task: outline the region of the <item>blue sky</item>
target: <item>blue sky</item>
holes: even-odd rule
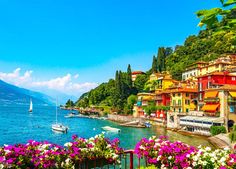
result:
[[[182,44],[187,36],[191,34],[197,34],[199,30],[197,26],[199,21],[193,13],[200,9],[207,9],[220,6],[220,2],[216,0],[172,0],[168,1],[152,0],[26,0],[0,0],[0,77],[5,80],[20,86],[40,90],[50,89],[50,85],[56,85],[65,79],[70,83],[77,85],[78,90],[77,95],[113,77],[116,69],[126,70],[127,65],[130,63],[133,70],[141,70],[145,71],[150,68],[152,60],[152,56],[157,53],[158,46],[174,46],[177,44]],[[27,82],[18,83],[8,74],[21,77]],[[67,89],[58,87],[58,91],[67,91]],[[29,72],[27,77],[23,76]],[[70,92],[73,88],[71,85]]]

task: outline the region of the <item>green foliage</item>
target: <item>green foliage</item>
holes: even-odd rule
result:
[[[157,73],[157,59],[154,54],[152,64],[152,73]]]
[[[206,28],[201,30],[197,36],[193,35],[189,36],[185,41],[184,45],[180,46],[176,46],[174,52],[166,58],[166,66],[168,71],[172,74],[173,78],[178,79],[176,80],[181,80],[182,73],[188,65],[195,63],[197,61],[210,61],[217,58],[222,54],[228,53],[228,54],[232,53],[236,53],[236,13],[235,0],[227,0],[229,1],[222,0],[223,6],[228,6],[227,9],[223,8],[215,8],[207,10],[201,10],[196,13],[200,20],[199,26]]]
[[[145,113],[147,113],[149,116],[151,113],[155,113],[157,109],[157,105],[156,107],[155,102],[149,102],[148,106],[144,107]]]
[[[142,169],[156,169],[158,168],[154,165],[150,165],[152,166],[143,167],[143,166],[139,168]]]
[[[232,143],[236,142],[236,124],[235,126],[234,124],[233,129],[230,133],[229,136],[230,140]]]
[[[135,81],[134,82],[134,87],[137,91],[138,92],[142,92],[144,89],[145,84],[148,80],[149,76],[145,74],[141,74],[143,75],[138,75]]]
[[[74,107],[75,105],[73,101],[69,99],[66,103],[65,106],[67,108]]]
[[[145,83],[144,88],[144,90],[150,91],[154,91],[155,90],[158,83],[156,80],[149,80]]]
[[[158,49],[157,60],[157,68],[158,72],[162,72],[166,70],[166,57],[167,57],[173,52],[172,48],[168,47],[168,48],[163,47],[159,47]]]
[[[226,128],[223,126],[211,126],[210,128],[210,132],[213,136],[216,135],[220,134],[221,133],[226,133]]]

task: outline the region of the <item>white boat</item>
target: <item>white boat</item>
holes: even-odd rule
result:
[[[63,132],[67,132],[68,128],[69,127],[64,126],[63,124],[57,123],[56,124],[52,124],[52,129],[56,131]]]
[[[68,127],[63,125],[63,124],[57,122],[57,113],[58,115],[57,110],[57,102],[56,104],[56,123],[54,124],[52,124],[52,130],[62,132],[67,132],[68,131]]]
[[[33,111],[33,106],[32,99],[30,99],[30,106],[28,111],[31,112]]]
[[[103,130],[115,132],[120,132],[121,130],[120,129],[108,126],[106,126],[102,127]]]

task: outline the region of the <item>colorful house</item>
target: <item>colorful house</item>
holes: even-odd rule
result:
[[[182,74],[182,79],[183,81],[188,80],[193,78],[197,78],[195,77],[199,76],[199,72],[200,68],[204,67],[205,66],[209,64],[206,62],[200,61],[198,62],[197,62],[188,66],[184,72]]]
[[[155,93],[156,94],[154,99],[155,99],[157,107],[158,107],[158,110],[156,112],[156,117],[161,119],[165,119],[166,118],[166,114],[167,110],[163,110],[163,108],[168,108],[170,105],[170,92],[169,90],[165,90],[161,91],[156,90]]]
[[[235,65],[236,61],[236,55],[230,54],[226,54],[224,55],[223,55],[217,59],[213,60],[214,61],[209,62],[209,64],[205,66],[200,68],[198,74],[201,75],[199,76],[204,75],[215,72],[222,72],[228,69],[226,68],[232,66],[230,65]]]
[[[136,79],[138,75],[146,74],[144,72],[140,71],[133,71],[132,74],[132,81],[134,82]]]
[[[154,102],[155,100],[155,94],[153,93],[138,93],[138,100],[136,104],[134,104],[134,109],[133,107],[134,115],[135,117],[139,117],[144,116],[144,107],[149,105],[150,102]]]
[[[209,95],[205,96],[205,91],[208,89],[218,88],[226,84],[236,85],[236,74],[231,73],[227,72],[214,72],[214,73],[203,75],[198,77],[198,100],[199,108],[197,109],[201,110],[202,107],[204,102],[204,98],[210,98],[217,97],[211,93],[210,97]]]
[[[194,104],[193,101],[197,99],[197,89],[191,88],[178,88],[170,91],[171,95],[170,110],[170,111],[174,112],[183,113],[187,113],[191,110],[195,109],[196,107],[197,106],[192,104]]]
[[[173,86],[174,86],[179,83],[179,81],[172,79],[172,76],[168,74],[167,74],[165,75],[164,75],[158,78],[157,81],[156,90],[165,90]]]
[[[235,122],[236,122],[236,85],[232,85],[226,84],[228,85],[224,85],[218,88],[214,88],[206,90],[204,100],[204,105],[202,108],[205,114],[205,116],[212,116],[222,118],[224,119],[224,124],[227,128],[228,127],[227,124],[230,126],[231,125]]]

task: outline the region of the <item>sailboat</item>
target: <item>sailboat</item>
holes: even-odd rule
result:
[[[32,99],[30,99],[30,106],[28,111],[31,112],[33,111],[33,106]]]
[[[52,130],[61,132],[65,132],[66,133],[68,129],[68,127],[67,127],[62,124],[57,122],[57,113],[58,115],[57,106],[57,102],[56,104],[56,123],[52,124]]]

